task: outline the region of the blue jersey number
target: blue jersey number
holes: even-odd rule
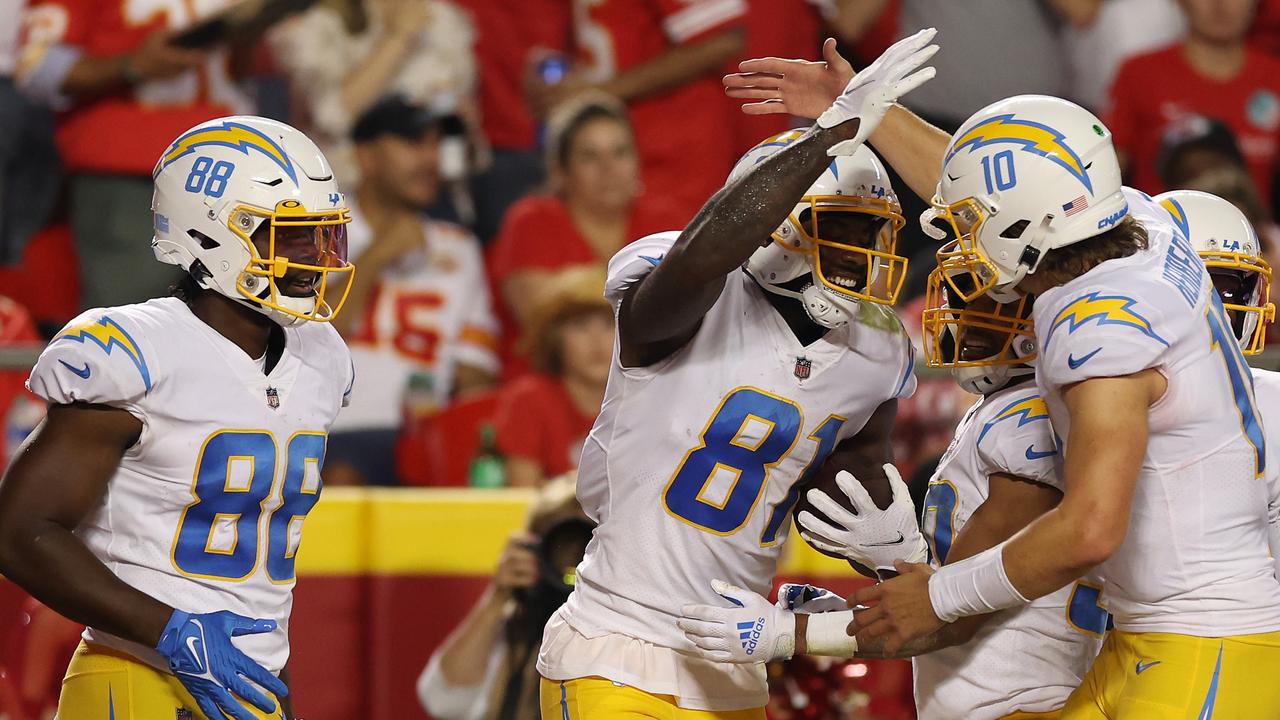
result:
[[[948,480],[931,481],[923,503],[922,521],[929,550],[934,562],[939,565],[945,564],[954,540],[954,529],[957,494],[956,488]],[[1079,631],[1099,636],[1107,629],[1110,617],[1100,604],[1101,589],[1081,581],[1076,583],[1068,604],[1067,619],[1070,625]]]
[[[1007,190],[1015,186],[1017,181],[1014,166],[1013,150],[1006,150],[982,158],[981,163],[983,167],[987,194]]]
[[[1243,432],[1255,451],[1255,475],[1261,478],[1265,470],[1265,439],[1255,402],[1252,375],[1227,321],[1225,311],[1216,292],[1211,294],[1211,306],[1207,314],[1213,345],[1222,354],[1232,389],[1235,403],[1240,414]]]
[[[787,517],[798,499],[801,488],[808,483],[834,449],[838,433],[847,418],[831,414],[808,438],[818,444],[812,459],[803,471],[798,482],[793,485],[783,500],[776,506],[761,537],[761,546],[768,546],[775,543]]]
[[[733,534],[745,525],[764,490],[768,470],[783,460],[792,450],[802,429],[802,412],[794,402],[751,388],[739,388],[727,395],[701,435],[699,445],[689,451],[669,482],[663,496],[664,505],[671,514],[701,529],[720,535]],[[773,510],[761,536],[762,546],[776,543],[790,509],[798,499],[799,486],[814,474],[834,448],[838,432],[847,419],[831,414],[808,437],[818,444],[815,454],[797,482]],[[718,476],[730,486],[716,497],[708,497],[709,487]],[[753,424],[760,430],[755,433],[746,432]]]
[[[1075,585],[1068,603],[1067,618],[1070,625],[1077,630],[1092,635],[1101,636],[1109,626],[1110,614],[1100,605],[1101,588],[1079,580]]]
[[[227,182],[236,167],[228,161],[222,161],[214,162],[209,156],[200,156],[194,161],[184,187],[190,193],[203,193],[210,197],[219,198],[224,194]]]
[[[222,580],[244,580],[257,569],[260,558],[260,530],[264,517],[263,508],[274,487],[277,465],[277,447],[275,437],[267,431],[217,431],[207,439],[199,457],[193,489],[194,501],[185,508],[178,525],[172,557],[175,567],[184,574]],[[318,433],[297,433],[287,444],[281,506],[268,514],[266,568],[271,581],[281,583],[293,581],[295,548],[289,539],[298,535],[294,530],[318,500],[320,490],[319,471],[324,459],[325,435]],[[315,480],[309,489],[305,481],[309,476]]]
[[[958,498],[956,488],[948,480],[930,481],[923,503],[922,516],[922,525],[929,550],[934,562],[939,565],[945,564],[952,544],[955,515]]]

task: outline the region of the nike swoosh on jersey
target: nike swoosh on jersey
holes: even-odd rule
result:
[[[79,368],[63,360],[59,359],[59,362],[65,367],[78,376],[83,379],[88,379],[91,374],[91,369],[87,362],[83,368]]]
[[[874,547],[898,545],[905,541],[903,534],[899,531],[898,536],[895,540],[886,542],[870,543],[863,543],[863,546],[868,547]]]
[[[1069,354],[1066,362],[1071,370],[1077,369],[1088,361],[1099,352],[1102,348],[1100,347],[1078,359]]]
[[[1152,661],[1145,663],[1138,661],[1135,667],[1135,674],[1141,674],[1148,669],[1152,667],[1161,663],[1161,661]]]
[[[656,266],[662,261],[666,254],[663,254],[655,257],[640,255],[639,257],[644,260],[648,262],[651,266]]]
[[[1026,460],[1035,460],[1053,456],[1057,454],[1057,450],[1043,451],[1036,451],[1033,445],[1029,445],[1026,449],[1025,454]]]

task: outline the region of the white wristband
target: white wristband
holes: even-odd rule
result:
[[[960,617],[985,614],[1027,603],[1027,599],[1013,586],[1006,573],[1002,559],[1003,546],[999,545],[954,564],[945,565],[930,577],[928,585],[931,604],[936,615],[945,622],[953,622]]]
[[[807,655],[813,655],[846,658],[853,657],[858,648],[857,638],[848,634],[847,627],[853,619],[853,610],[809,614],[805,636]]]

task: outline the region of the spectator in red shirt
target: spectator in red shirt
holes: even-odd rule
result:
[[[199,5],[199,12],[183,0],[161,0],[145,4],[123,0],[30,0],[16,76],[24,93],[60,111],[55,136],[69,179],[71,225],[79,259],[84,303],[91,307],[126,304],[163,294],[176,277],[168,266],[153,262],[148,242],[152,234],[151,202],[153,165],[172,139],[194,125],[219,116],[249,112],[252,106],[228,76],[231,59],[246,56],[247,46],[256,41],[256,32],[237,40],[237,49],[190,50],[173,43],[174,32],[233,4],[232,0],[213,0]]]
[[[472,189],[476,215],[475,232],[482,242],[489,243],[497,233],[507,208],[545,180],[536,122],[526,103],[525,76],[540,53],[563,53],[569,50],[572,20],[570,3],[565,0],[523,0],[519,2],[504,2],[497,0],[454,0],[471,14],[476,34],[475,51],[479,74],[477,91],[483,132],[492,150],[491,165],[473,178]]]
[[[669,204],[668,225],[681,228],[723,183],[736,158],[732,106],[724,101],[719,79],[724,63],[741,53],[746,45],[740,25],[746,9],[745,0],[574,0],[575,68],[564,81],[550,86],[538,79],[531,80],[530,96],[536,112],[544,111],[588,87],[595,87],[626,101],[635,127],[646,192],[662,196]]]
[[[547,164],[552,174],[552,193],[529,196],[511,206],[499,236],[488,252],[489,270],[498,300],[498,315],[501,328],[504,371],[511,378],[528,368],[514,350],[514,344],[549,277],[566,267],[605,267],[609,259],[626,244],[649,233],[666,229],[647,203],[639,202],[639,164],[631,128],[622,105],[608,96],[589,93],[558,108],[549,122]]]
[[[506,477],[508,486],[540,486],[546,479],[576,469],[584,440],[594,423],[602,402],[612,360],[614,321],[612,310],[603,296],[605,274],[598,269],[584,268],[565,271],[552,281],[543,299],[534,310],[526,345],[540,374],[528,374],[504,388],[495,417],[497,447],[506,459]]]
[[[0,439],[0,461],[6,465],[31,430],[44,418],[44,403],[39,401],[25,389],[27,371],[17,368],[0,370],[0,422],[4,428],[4,434]],[[29,352],[32,365],[43,342],[37,333],[31,317],[25,308],[7,297],[0,295],[0,348],[20,352],[24,350]]]
[[[1188,35],[1181,44],[1130,59],[1120,69],[1110,91],[1110,109],[1107,120],[1130,184],[1151,194],[1167,190],[1158,175],[1157,156],[1165,126],[1185,116],[1194,114],[1217,118],[1233,131],[1261,197],[1270,202],[1278,152],[1277,133],[1280,128],[1280,60],[1248,47],[1245,40],[1257,0],[1179,0],[1188,24]]]

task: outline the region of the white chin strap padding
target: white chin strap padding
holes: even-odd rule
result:
[[[858,301],[851,299],[839,298],[834,294],[816,285],[809,285],[802,293],[802,298],[806,310],[812,320],[822,326],[833,329],[847,324],[856,313],[858,305]]]

